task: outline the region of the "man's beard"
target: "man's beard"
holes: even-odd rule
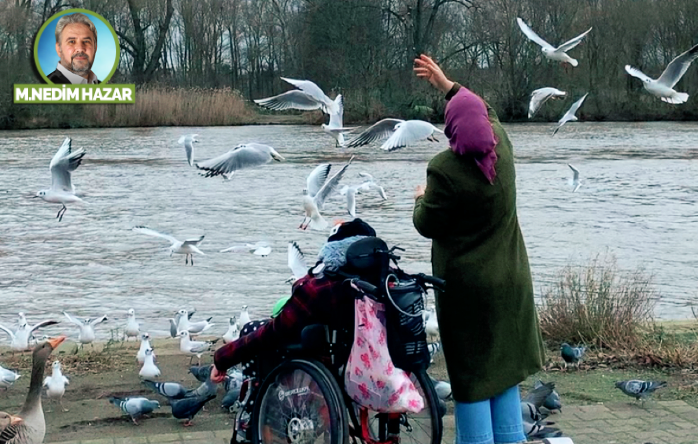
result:
[[[73,54],[71,61],[71,65],[70,70],[76,74],[80,75],[88,73],[91,69],[92,63],[89,58],[88,54],[81,52]],[[77,66],[73,59],[78,56],[83,56],[87,60],[83,63],[82,67]]]

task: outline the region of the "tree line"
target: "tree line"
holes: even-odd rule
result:
[[[276,94],[289,89],[279,76],[313,80],[330,95],[341,93],[345,98],[346,120],[368,121],[387,116],[441,119],[444,105],[442,99],[411,72],[414,56],[424,52],[437,59],[448,76],[482,95],[497,111],[503,121],[525,121],[529,95],[534,89],[550,85],[567,92],[574,98],[590,92],[580,115],[587,120],[697,120],[696,96],[683,105],[667,105],[644,92],[640,81],[627,75],[622,67],[629,63],[656,79],[669,61],[698,42],[698,0],[240,0],[4,0],[0,2],[0,113],[10,113],[12,83],[34,83],[40,79],[33,65],[33,40],[44,21],[61,10],[80,7],[101,14],[114,26],[121,48],[121,61],[111,83],[135,83],[143,87],[188,88],[233,88],[248,100]],[[556,46],[593,26],[591,33],[570,54],[579,61],[579,67],[562,66],[543,57],[539,46],[528,40],[515,23],[520,16],[542,37]],[[572,101],[545,105],[536,120],[557,120]],[[692,95],[698,92],[698,67],[690,67],[678,88]]]

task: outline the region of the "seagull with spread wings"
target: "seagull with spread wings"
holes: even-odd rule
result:
[[[30,349],[29,341],[33,336],[34,331],[47,326],[58,324],[58,321],[50,320],[43,321],[31,326],[27,324],[23,313],[20,313],[20,322],[16,331],[12,331],[4,326],[0,325],[0,329],[9,335],[10,341],[10,346],[13,351],[22,351]]]
[[[625,68],[626,72],[632,76],[642,80],[644,88],[650,93],[658,97],[663,101],[672,104],[678,104],[685,103],[688,99],[689,95],[686,93],[679,93],[673,89],[688,69],[690,65],[698,56],[698,45],[692,46],[692,48],[673,59],[669,64],[658,79],[653,79],[643,73],[638,69],[626,64]]]
[[[568,167],[573,171],[573,177],[571,181],[571,184],[573,188],[573,192],[577,191],[581,185],[579,177],[579,171],[575,167],[568,163]]]
[[[544,56],[550,59],[570,64],[574,67],[578,66],[578,61],[565,53],[577,46],[582,40],[592,29],[591,27],[586,31],[578,36],[564,43],[556,48],[544,40],[529,27],[521,18],[517,18],[517,22],[520,28],[526,36],[530,40],[541,46]]]
[[[192,267],[194,265],[193,260],[193,254],[195,253],[205,255],[198,247],[204,239],[203,235],[195,239],[188,239],[182,242],[171,236],[151,229],[143,226],[137,226],[132,229],[135,232],[165,239],[171,242],[171,246],[169,247],[170,255],[175,254],[182,254],[186,255],[185,260],[185,264],[191,263]]]
[[[554,129],[553,135],[555,135],[562,126],[566,123],[570,121],[577,121],[576,113],[583,103],[588,94],[587,92],[581,99],[572,104],[572,105],[569,109],[558,122],[558,126]]]
[[[281,79],[293,85],[298,89],[285,92],[279,95],[263,99],[257,99],[253,102],[263,107],[274,110],[285,110],[289,109],[306,110],[312,110],[321,109],[324,113],[332,115],[339,112],[338,104],[327,96],[314,82],[307,80],[299,80],[281,77]]]
[[[71,173],[79,167],[86,152],[84,149],[72,150],[70,138],[66,138],[62,145],[53,157],[50,163],[50,168],[52,179],[51,188],[39,191],[34,197],[40,198],[46,202],[53,203],[58,203],[62,205],[56,217],[60,223],[64,214],[67,210],[66,203],[83,202],[80,198],[75,195],[75,188],[71,181]]]
[[[537,89],[532,92],[530,101],[529,106],[528,119],[532,118],[538,110],[544,103],[550,99],[562,98],[566,96],[566,92],[557,89],[552,87],[545,87],[543,88]]]
[[[364,131],[346,145],[348,147],[356,147],[368,144],[377,140],[388,138],[380,147],[387,151],[392,151],[425,139],[434,142],[439,142],[434,136],[434,132],[443,133],[443,132],[430,123],[422,120],[405,120],[390,118],[386,118],[376,123]]]
[[[68,321],[79,327],[80,330],[78,340],[82,345],[92,343],[96,339],[95,330],[94,331],[95,326],[108,320],[108,318],[106,314],[98,318],[94,319],[89,318],[83,319],[76,317],[71,317],[67,312],[62,312]]]
[[[354,157],[351,158],[338,172],[328,179],[328,176],[331,168],[331,164],[322,164],[316,167],[307,178],[307,187],[304,191],[303,201],[303,205],[305,212],[305,216],[299,228],[304,230],[309,227],[315,230],[323,230],[329,225],[320,213],[326,198],[333,193],[348,167],[351,163]]]
[[[237,146],[226,153],[214,158],[201,162],[195,164],[198,169],[206,171],[200,174],[206,177],[212,177],[222,175],[229,180],[236,171],[261,165],[271,162],[272,160],[281,161],[285,159],[275,149],[268,145],[257,143],[246,143]]]
[[[343,147],[345,142],[344,137],[344,133],[348,132],[354,129],[353,127],[344,127],[343,122],[343,113],[344,111],[342,94],[341,94],[336,97],[334,101],[337,105],[338,111],[337,113],[330,113],[330,119],[328,124],[322,124],[321,127],[323,131],[331,135],[336,141],[336,146]]]
[[[292,276],[286,281],[292,283],[301,278],[307,275],[309,267],[308,266],[303,253],[296,242],[289,242],[288,247],[288,266],[292,273]]]

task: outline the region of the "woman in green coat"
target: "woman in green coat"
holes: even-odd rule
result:
[[[436,155],[429,163],[427,170],[427,185],[417,189],[413,218],[414,224],[419,233],[432,240],[432,258],[433,274],[447,281],[446,292],[436,294],[437,319],[446,363],[456,404],[456,444],[512,443],[524,441],[518,384],[542,368],[544,349],[534,302],[532,281],[527,254],[517,218],[514,158],[511,144],[493,109],[474,93],[447,79],[439,67],[428,57],[423,55],[415,61],[415,73],[446,94],[445,129],[450,148]]]

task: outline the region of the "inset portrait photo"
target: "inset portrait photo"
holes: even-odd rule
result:
[[[37,69],[46,82],[50,84],[96,84],[108,82],[118,66],[120,49],[117,36],[111,25],[100,15],[86,9],[69,9],[55,14],[44,23],[37,34],[34,47],[34,56]]]

